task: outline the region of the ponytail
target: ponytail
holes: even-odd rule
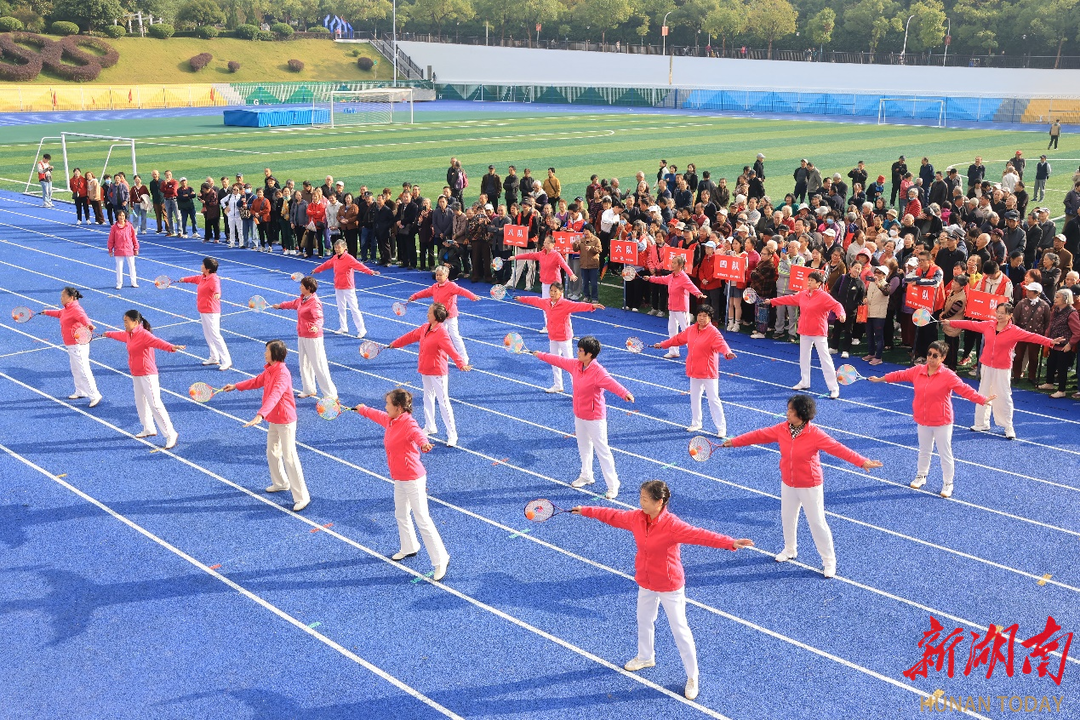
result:
[[[646,493],[652,500],[662,502],[662,508],[666,508],[671,496],[669,488],[664,481],[658,480],[651,480],[643,483],[641,487],[641,491]]]
[[[82,295],[79,290],[74,287],[70,286],[63,287],[63,293],[76,300],[82,299]]]
[[[124,317],[142,325],[143,329],[149,332],[152,330],[150,322],[142,316],[138,310],[132,309],[125,312]]]

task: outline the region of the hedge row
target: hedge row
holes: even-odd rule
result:
[[[2,34],[0,40],[0,79],[17,82],[33,80],[42,71],[43,63],[41,54],[29,50],[16,44],[10,34]]]
[[[227,64],[228,69],[231,73],[235,73],[239,70],[241,66],[239,62],[235,61],[229,61]]]
[[[18,81],[32,80],[45,68],[60,78],[84,82],[96,79],[103,68],[113,67],[119,61],[119,52],[105,41],[93,37],[72,35],[56,41],[34,33],[15,32],[0,35],[0,54],[7,62],[0,63],[0,78]],[[82,51],[82,47],[91,47],[105,54],[100,56]]]
[[[286,63],[289,69],[294,72],[301,72],[304,68],[304,63],[297,59],[291,59]]]
[[[189,59],[189,65],[193,71],[198,71],[203,69],[212,61],[213,57],[210,53],[203,52]]]

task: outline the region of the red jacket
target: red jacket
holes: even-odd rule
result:
[[[323,327],[324,315],[321,300],[313,294],[308,296],[306,300],[302,297],[289,301],[280,304],[281,309],[297,309],[297,333],[300,338],[323,338]]]
[[[686,364],[686,373],[688,377],[698,379],[714,379],[719,377],[718,362],[718,354],[727,355],[731,353],[729,346],[717,328],[710,324],[702,331],[695,321],[690,327],[671,338],[658,344],[663,348],[684,345],[688,345],[688,354]]]
[[[172,344],[153,336],[151,332],[145,330],[141,325],[137,325],[130,333],[126,331],[109,331],[105,333],[106,337],[126,343],[129,357],[128,361],[131,374],[136,377],[158,375],[154,350],[159,349],[168,352],[174,352]]]
[[[326,217],[326,208],[325,204],[312,202],[307,205],[306,210],[309,222],[320,223],[325,223]]]
[[[724,281],[720,278],[715,277],[716,265],[719,255],[715,253],[712,255],[706,255],[696,270],[696,276],[700,284],[702,290],[711,290],[719,288]]]
[[[701,298],[705,297],[689,278],[685,271],[664,276],[642,276],[645,281],[669,286],[668,307],[671,312],[689,312],[689,297],[691,293]]]
[[[838,319],[842,321],[846,318],[846,314],[841,304],[837,301],[822,287],[812,292],[808,288],[795,294],[771,299],[771,305],[794,305],[800,307],[800,315],[798,325],[798,331],[799,335],[816,336],[828,336],[828,316],[830,312],[835,313]]]
[[[441,303],[447,308],[448,318],[458,318],[457,297],[462,296],[474,301],[479,300],[479,296],[449,281],[441,283],[436,283],[411,295],[407,300],[412,301],[423,298],[432,298],[433,302]]]
[[[177,197],[177,191],[179,187],[179,182],[174,179],[169,180],[162,180],[159,185],[162,195],[162,197],[168,199]]]
[[[75,197],[87,197],[87,183],[86,178],[82,176],[76,177],[73,176],[69,181],[69,188]]]
[[[297,418],[295,399],[293,392],[291,373],[284,362],[274,362],[264,366],[264,370],[255,377],[236,383],[236,389],[241,391],[259,388],[263,389],[262,403],[258,412],[268,423],[283,425],[295,422]]]
[[[866,458],[843,445],[815,426],[808,423],[796,439],[792,439],[789,428],[789,424],[785,421],[774,426],[763,428],[740,435],[730,441],[735,448],[755,444],[766,444],[777,443],[780,451],[780,466],[783,483],[791,487],[802,488],[820,486],[824,481],[818,452],[823,451],[860,467],[866,462]]]
[[[384,436],[384,445],[391,479],[401,481],[413,481],[425,476],[426,472],[420,458],[420,447],[428,442],[427,438],[411,413],[403,413],[392,421],[385,412],[365,406],[359,410],[360,414],[377,423],[386,429]]]
[[[373,271],[368,268],[351,255],[346,252],[333,256],[315,268],[312,272],[317,273],[332,268],[334,272],[334,289],[355,289],[354,276],[354,271],[359,271],[366,274],[374,275]]]
[[[980,332],[984,337],[983,347],[979,359],[982,364],[995,369],[1008,369],[1012,368],[1014,350],[1017,343],[1026,342],[1052,347],[1053,343],[1052,339],[1045,336],[1020,329],[1010,321],[1002,331],[997,332],[997,320],[976,321],[964,320],[951,321],[952,327]]]
[[[639,509],[625,511],[593,506],[583,506],[580,511],[583,516],[593,518],[612,526],[632,532],[637,548],[635,559],[635,581],[643,588],[656,592],[672,592],[685,586],[685,576],[681,560],[680,543],[735,550],[732,538],[724,535],[690,525],[665,509],[652,522],[646,513]]]
[[[197,284],[197,312],[202,313],[221,313],[221,284],[219,276],[214,272],[206,276],[200,275],[181,278],[179,282]]]
[[[394,340],[389,346],[393,348],[400,348],[416,342],[419,342],[418,371],[421,375],[432,376],[444,376],[448,374],[447,357],[453,360],[458,369],[462,369],[464,365],[451,340],[449,334],[442,323],[433,325],[427,323]]]
[[[136,235],[134,226],[128,221],[123,228],[116,224],[111,227],[108,239],[107,248],[112,255],[119,257],[138,255],[139,243]]]
[[[539,265],[539,276],[541,283],[548,285],[562,281],[560,269],[570,275],[572,271],[560,253],[554,250],[540,250],[542,251],[518,254],[512,259],[516,261],[537,260]]]
[[[883,379],[888,382],[910,382],[914,385],[913,414],[915,422],[919,425],[931,427],[950,425],[954,420],[952,397],[953,392],[966,399],[981,405],[986,404],[987,399],[961,380],[952,369],[942,366],[932,375],[928,373],[927,365],[916,365],[909,368],[884,375]]]
[[[62,309],[45,309],[42,314],[59,319],[63,342],[66,345],[76,345],[75,332],[78,328],[91,324],[87,315],[77,300],[74,300]]]
[[[545,362],[565,370],[570,373],[573,385],[573,411],[576,418],[588,421],[600,420],[606,418],[605,390],[613,393],[624,399],[629,395],[627,390],[611,377],[603,366],[594,360],[586,367],[576,359],[565,358],[544,352],[537,352],[536,357]]]
[[[575,302],[562,298],[557,302],[553,302],[549,299],[531,296],[519,296],[515,299],[521,302],[544,310],[546,324],[550,340],[559,342],[573,339],[573,332],[570,315],[576,312],[592,312],[594,309],[591,303]]]

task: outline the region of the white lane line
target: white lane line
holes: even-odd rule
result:
[[[447,717],[459,720],[463,718],[437,702],[319,632],[268,601],[189,555],[98,500],[0,443],[0,449],[13,458],[43,475],[175,555],[312,637],[404,692]],[[67,404],[46,395],[63,406]]]

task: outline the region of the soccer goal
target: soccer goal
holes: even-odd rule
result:
[[[99,180],[106,172],[113,173],[118,171],[129,172],[128,180],[137,173],[137,164],[135,140],[130,138],[97,135],[69,132],[63,132],[57,137],[44,137],[39,143],[24,195],[41,195],[37,179],[36,164],[43,152],[47,152],[56,140],[59,140],[65,175],[61,178],[54,173],[53,183],[56,190],[65,189],[75,167],[79,167],[84,173],[88,170],[95,172]],[[130,154],[130,166],[127,165],[127,154]]]
[[[905,98],[881,98],[879,102],[878,117],[877,121],[879,125],[894,123],[927,125],[939,127],[947,127],[946,100],[938,98],[903,97]]]
[[[334,91],[330,93],[329,114],[330,127],[376,124],[414,123],[413,88],[380,88],[354,91]]]

